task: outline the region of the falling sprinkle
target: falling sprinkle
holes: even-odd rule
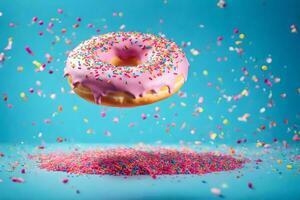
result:
[[[291,33],[297,33],[298,31],[296,25],[294,25],[294,24],[290,26]]]
[[[62,184],[63,183],[65,184],[69,182],[69,179],[65,178],[62,180]]]
[[[215,195],[220,196],[221,194],[221,190],[217,188],[211,188],[211,192]]]
[[[78,111],[78,106],[76,105],[73,106],[73,111],[76,112]]]
[[[254,189],[253,183],[249,182],[248,185],[249,190],[250,189]]]
[[[33,56],[34,55],[33,51],[29,48],[31,47],[26,46],[25,49],[27,53]]]
[[[196,49],[191,49],[190,51],[193,56],[196,56],[200,54],[200,51]]]
[[[126,27],[123,23],[120,27],[120,30],[124,30]]]
[[[8,43],[6,47],[5,46],[4,50],[8,51],[12,49],[13,42],[13,38],[11,37],[8,38]]]
[[[16,177],[12,177],[11,180],[12,182],[17,183],[21,183],[25,182],[23,178]]]
[[[215,140],[217,136],[217,134],[212,132],[211,134],[210,132],[210,139]]]
[[[219,0],[217,3],[217,5],[218,7],[223,9],[224,8],[228,5],[226,4],[225,0]]]

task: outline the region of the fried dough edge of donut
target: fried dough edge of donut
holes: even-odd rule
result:
[[[94,98],[92,91],[87,87],[86,87],[79,83],[78,83],[75,88],[72,83],[72,79],[71,74],[67,76],[69,84],[75,93],[81,97],[82,98],[90,102],[100,105],[116,107],[133,107],[146,105],[151,104],[156,102],[167,98],[178,92],[181,87],[182,87],[184,83],[184,79],[183,75],[178,75],[176,78],[175,85],[172,92],[170,93],[169,94],[169,89],[166,85],[160,88],[159,92],[147,91],[146,94],[141,97],[135,98],[131,95],[125,92],[109,92],[106,96],[102,96],[101,98],[101,102],[99,103],[98,104]]]

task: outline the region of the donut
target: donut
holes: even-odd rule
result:
[[[178,91],[187,79],[189,63],[183,51],[173,42],[163,37],[159,37],[151,34],[145,34],[137,32],[113,32],[93,37],[81,43],[75,48],[69,52],[64,71],[64,76],[67,77],[69,83],[75,93],[84,99],[93,103],[101,105],[119,107],[132,107],[145,105],[153,103],[169,97]]]

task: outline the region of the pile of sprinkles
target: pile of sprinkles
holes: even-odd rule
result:
[[[194,174],[199,175],[209,173],[233,170],[242,168],[247,161],[246,159],[233,157],[230,155],[226,155],[212,152],[204,153],[200,153],[192,150],[186,149],[179,150],[171,148],[152,147],[147,149],[133,148],[123,148],[119,147],[117,148],[98,150],[75,151],[67,153],[61,153],[57,152],[33,156],[37,161],[40,168],[50,171],[59,171],[74,174],[91,174],[104,175],[123,176],[150,175],[153,179],[158,175]]]

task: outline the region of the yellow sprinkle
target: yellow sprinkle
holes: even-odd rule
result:
[[[280,160],[277,160],[278,165],[279,164],[282,164],[282,160],[278,159]]]
[[[292,169],[294,167],[291,165],[287,165],[287,167],[286,165],[287,169]]]
[[[264,71],[268,70],[268,66],[264,65],[263,66],[262,64],[261,69]]]
[[[85,118],[83,119],[84,123],[88,123],[89,122],[88,118]]]
[[[24,69],[23,66],[18,66],[17,69],[18,72],[23,72]]]
[[[224,125],[226,125],[230,122],[229,121],[228,119],[224,119],[223,122]]]
[[[78,111],[78,106],[75,105],[74,107],[73,105],[73,109],[75,112]]]
[[[215,133],[210,133],[210,138],[213,140],[215,140],[217,136],[217,134]]]
[[[239,36],[240,39],[244,39],[245,38],[245,34],[241,33]]]
[[[27,95],[23,92],[21,92],[20,95],[21,98],[25,98],[26,96]]]
[[[242,96],[248,96],[249,93],[248,90],[244,89],[241,93]]]
[[[242,43],[243,42],[239,40],[234,42],[236,43],[234,44],[238,45]]]
[[[257,142],[256,145],[256,147],[262,147],[264,145],[260,142]]]
[[[35,60],[32,62],[36,67],[37,68],[41,68],[42,66],[43,65],[39,62]]]
[[[196,110],[196,112],[201,113],[205,110],[201,107],[198,107]]]
[[[203,75],[206,76],[208,75],[208,71],[207,70],[203,70]]]

